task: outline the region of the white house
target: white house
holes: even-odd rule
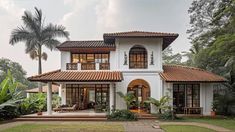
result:
[[[66,104],[71,105],[78,104],[80,109],[87,109],[95,106],[91,104],[104,106],[109,109],[126,109],[125,102],[115,93],[119,91],[124,93],[131,92],[135,94],[138,103],[130,109],[144,109],[143,103],[149,96],[159,100],[162,96],[167,95],[174,99],[171,102],[176,108],[177,113],[183,113],[188,112],[191,114],[202,113],[204,116],[210,114],[213,97],[213,85],[216,83],[221,83],[227,81],[224,78],[204,70],[196,68],[174,65],[162,65],[162,51],[174,41],[178,36],[178,34],[172,33],[150,32],[133,31],[129,32],[107,33],[103,34],[103,40],[93,41],[67,41],[56,47],[61,51],[61,69],[43,74],[30,77],[29,80],[34,81],[38,81],[48,83],[47,102],[48,115],[52,113],[51,102],[51,83],[60,84],[59,92],[62,98],[62,104]],[[156,112],[155,107],[151,106],[150,112],[152,113]]]

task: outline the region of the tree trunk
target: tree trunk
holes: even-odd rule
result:
[[[41,46],[39,46],[38,53],[38,74],[42,74],[42,70],[41,57]],[[40,82],[38,82],[38,85],[39,91],[37,91],[41,93],[42,91],[42,83]]]

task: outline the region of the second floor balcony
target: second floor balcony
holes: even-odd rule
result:
[[[110,68],[110,63],[66,63],[66,70],[109,70]]]

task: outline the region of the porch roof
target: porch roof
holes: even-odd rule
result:
[[[163,67],[163,71],[165,72],[160,73],[160,76],[167,82],[225,82],[228,81],[224,78],[220,76],[205,70],[197,68],[184,66],[176,65],[164,65]]]
[[[65,71],[58,70],[50,72],[34,76],[29,77],[28,80],[32,81],[49,82],[87,82],[119,82],[123,80],[122,72],[118,71]]]
[[[31,89],[25,90],[27,93],[38,93],[39,92],[39,88],[35,88]],[[58,93],[59,89],[59,86],[57,85],[52,85],[52,93]],[[48,86],[47,85],[42,87],[42,91],[43,93],[47,93],[47,88]]]

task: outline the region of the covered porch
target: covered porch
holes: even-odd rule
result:
[[[70,114],[74,116],[83,113],[86,115],[101,115],[115,108],[115,97],[116,87],[115,83],[122,81],[122,73],[117,71],[62,71],[59,70],[51,72],[35,76],[29,78],[30,81],[39,81],[47,84],[47,110],[46,115],[54,115],[56,116],[61,115],[66,116]],[[61,108],[52,108],[52,84],[60,84],[59,90],[59,94],[62,100],[61,103]],[[97,113],[96,109],[100,109],[99,113]]]
[[[177,114],[187,116],[207,116],[211,114],[212,109],[212,105],[214,93],[214,86],[227,81],[226,79],[222,77],[209,72],[202,69],[190,67],[175,65],[164,65],[163,68],[164,72],[160,74],[163,80],[164,89],[163,90],[163,95],[168,95],[172,98],[172,102],[171,103],[176,113]]]

